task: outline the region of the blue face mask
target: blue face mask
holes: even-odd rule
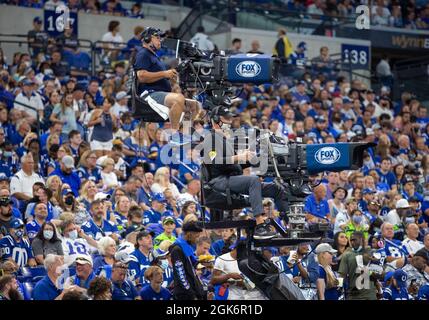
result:
[[[355,224],[360,224],[362,221],[362,216],[353,216],[353,222],[357,223]]]

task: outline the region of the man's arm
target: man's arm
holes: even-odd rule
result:
[[[24,200],[26,201],[31,199],[32,197],[22,192],[20,183],[19,179],[15,176],[11,178],[10,189],[11,194],[19,200]]]
[[[174,78],[177,76],[177,72],[175,69],[173,69],[168,70],[155,72],[151,72],[146,70],[141,70],[137,71],[137,77],[140,82],[145,83],[153,83],[160,80],[165,78],[170,79]]]
[[[181,296],[188,296],[187,300],[196,300],[197,298],[196,292],[194,290],[191,286],[187,273],[186,274],[185,264],[184,264],[186,260],[184,256],[177,247],[172,250],[171,254],[171,258],[174,272],[178,275],[175,279],[178,278],[179,280],[177,283],[175,282],[175,286],[179,288]]]

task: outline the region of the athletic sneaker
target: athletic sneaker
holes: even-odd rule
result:
[[[256,226],[254,234],[254,239],[261,239],[261,240],[265,239],[269,239],[273,238],[277,236],[277,232],[273,231],[271,228],[270,224],[269,224],[265,222],[261,224]]]

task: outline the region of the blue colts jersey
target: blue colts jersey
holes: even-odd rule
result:
[[[27,239],[23,239],[19,242],[15,241],[12,236],[8,235],[0,239],[0,256],[1,260],[5,260],[10,258],[17,263],[20,268],[26,266],[29,259],[34,258],[30,244]]]

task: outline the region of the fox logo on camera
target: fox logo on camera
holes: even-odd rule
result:
[[[249,61],[243,61],[236,65],[236,72],[239,76],[248,78],[252,77],[256,77],[261,71],[261,66],[257,62],[247,60]]]
[[[318,163],[326,165],[332,164],[338,161],[341,155],[338,149],[334,147],[326,147],[319,149],[315,154],[315,159]]]

